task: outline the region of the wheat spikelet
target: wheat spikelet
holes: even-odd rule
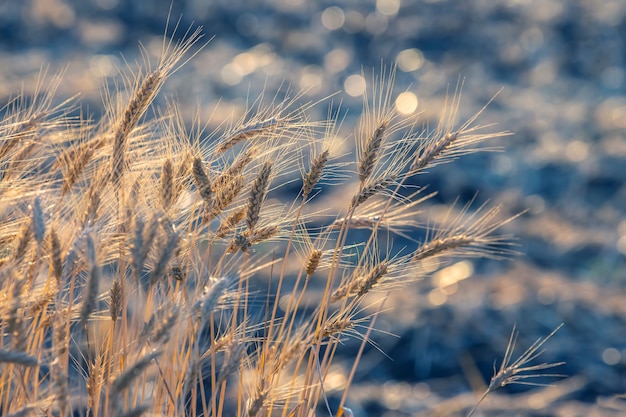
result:
[[[50,257],[51,268],[57,283],[57,287],[60,287],[63,271],[63,265],[62,250],[61,245],[56,229],[52,228],[49,235],[49,248],[51,256]]]
[[[181,59],[202,36],[201,31],[198,29],[191,34],[187,33],[182,41],[172,44],[172,40],[167,41],[164,37],[160,61],[156,69],[147,73],[139,85],[135,88],[131,98],[113,132],[113,149],[110,173],[113,184],[118,186],[124,173],[126,161],[126,150],[128,143],[128,138],[162,86],[166,78],[177,70],[177,64]]]
[[[385,261],[380,263],[373,267],[369,273],[358,282],[357,293],[355,294],[359,297],[361,297],[368,293],[375,285],[379,283],[382,278],[388,273],[389,264]]]
[[[205,287],[202,295],[194,304],[192,308],[193,313],[196,317],[200,317],[206,319],[217,307],[220,299],[228,288],[233,283],[233,278],[229,276],[218,278],[211,280],[210,285]]]
[[[113,150],[111,166],[111,179],[114,184],[118,186],[125,170],[127,141],[128,137],[133,130],[153,99],[164,80],[165,74],[162,70],[158,69],[147,74],[134,93],[125,110],[122,118],[113,132]]]
[[[100,394],[102,390],[104,370],[103,355],[98,353],[88,364],[88,375],[86,383],[86,386],[88,398],[88,402],[93,409],[99,402],[100,398]]]
[[[471,203],[469,203],[451,222],[440,231],[420,245],[413,254],[413,260],[418,261],[442,255],[451,255],[467,257],[488,257],[496,259],[516,253],[508,248],[510,237],[496,234],[498,230],[521,214],[499,221],[495,220],[501,209],[497,206],[484,211],[485,204],[478,208],[475,213],[467,216],[467,212]],[[447,213],[446,218],[451,214]]]
[[[447,98],[442,113],[438,127],[432,136],[425,139],[419,138],[421,142],[409,170],[411,175],[421,172],[426,168],[451,161],[462,155],[474,153],[480,150],[491,150],[487,148],[474,147],[478,144],[487,140],[506,136],[511,133],[503,131],[491,133],[483,133],[484,126],[473,126],[478,118],[495,97],[491,98],[487,104],[458,128],[454,129],[460,103],[462,84],[461,82],[452,98],[451,104],[447,104]]]
[[[215,190],[215,197],[212,205],[209,211],[209,217],[214,218],[216,217],[231,204],[243,189],[244,183],[244,178],[242,174],[234,177],[226,184],[218,189]]]
[[[367,140],[358,164],[358,175],[361,183],[364,183],[371,175],[378,159],[379,152],[388,123],[388,120],[383,120],[377,128],[372,136]]]
[[[220,145],[216,148],[215,153],[222,153],[234,146],[241,141],[245,140],[271,132],[287,124],[287,120],[278,116],[273,116],[263,120],[252,121],[242,126],[238,129],[227,135]]]
[[[322,338],[326,338],[334,336],[342,333],[346,330],[351,329],[354,325],[354,321],[350,318],[342,318],[337,316],[328,320],[323,327],[321,334]]]
[[[90,187],[90,188],[85,197],[87,198],[87,206],[82,215],[81,224],[83,228],[90,226],[97,219],[98,215],[98,210],[101,202],[100,197],[100,191],[97,186]]]
[[[331,302],[335,302],[351,296],[361,297],[368,293],[371,289],[379,283],[384,276],[388,274],[389,270],[389,262],[383,261],[374,266],[365,274],[361,274],[355,279],[353,279],[338,288],[331,296]]]
[[[239,250],[245,253],[249,250],[252,245],[248,237],[244,234],[237,234],[232,240],[227,248],[226,253],[233,253]]]
[[[161,177],[161,184],[159,197],[163,208],[166,212],[174,202],[174,197],[173,172],[172,161],[168,158],[164,163],[162,168]]]
[[[122,287],[119,280],[115,280],[111,288],[109,297],[110,299],[109,304],[109,308],[111,320],[115,323],[122,311],[123,303],[123,296]]]
[[[31,172],[36,172],[37,167],[33,165],[33,161],[29,158],[33,150],[38,149],[39,143],[39,138],[34,138],[16,150],[18,151],[11,158],[8,168],[3,172],[4,176],[2,179],[7,181],[13,177],[24,176]]]
[[[222,221],[216,230],[215,235],[216,238],[222,238],[226,236],[234,230],[237,225],[245,216],[246,212],[245,207],[240,209],[237,209],[230,214],[227,218]]]
[[[415,252],[413,258],[414,261],[418,261],[440,255],[446,252],[450,252],[457,249],[469,246],[476,242],[476,238],[462,234],[460,235],[449,236],[432,240],[420,246]]]
[[[239,156],[235,161],[216,178],[212,186],[214,190],[222,187],[231,180],[230,179],[243,173],[243,172],[246,167],[254,158],[258,153],[258,147],[250,147],[247,151]]]
[[[262,242],[271,238],[278,234],[279,230],[278,226],[274,225],[269,225],[271,226],[266,226],[255,230],[254,232],[249,235],[249,241],[251,245],[253,245]]]
[[[69,404],[69,387],[68,378],[66,373],[64,364],[66,355],[69,350],[69,341],[67,335],[65,324],[62,313],[55,311],[53,318],[53,344],[55,356],[51,364],[51,372],[53,380],[53,386],[57,405],[59,409],[59,416],[64,417],[68,414]]]
[[[253,398],[248,399],[246,407],[246,413],[247,417],[256,417],[263,407],[264,406],[270,391],[268,387],[266,387],[265,378],[261,377],[259,381],[255,390],[255,393]]]
[[[435,141],[425,148],[419,156],[418,155],[410,168],[411,172],[418,172],[427,166],[453,143],[459,136],[459,131],[446,133],[443,137]]]
[[[193,162],[192,171],[199,193],[201,197],[207,204],[211,204],[211,197],[213,192],[210,181],[204,169],[202,161],[200,158],[194,158]]]
[[[354,209],[366,201],[373,196],[381,192],[394,183],[397,178],[398,177],[394,174],[373,181],[371,184],[360,187],[359,191],[352,199],[350,207],[352,209]]]
[[[547,337],[538,339],[528,348],[522,354],[518,359],[512,362],[511,361],[517,338],[517,333],[514,327],[509,340],[501,366],[495,373],[490,382],[487,388],[473,408],[466,416],[471,417],[485,398],[491,393],[507,385],[513,384],[532,385],[545,385],[526,381],[534,378],[553,377],[565,377],[565,375],[548,373],[535,373],[545,369],[549,369],[566,364],[565,362],[547,363],[525,366],[530,362],[540,356],[543,352],[542,347],[564,324],[560,324]]]
[[[252,233],[257,223],[258,223],[261,207],[266,197],[269,185],[269,180],[272,170],[272,165],[270,162],[266,162],[261,169],[254,182],[252,185],[248,202],[246,216],[246,225],[249,232]]]
[[[323,252],[322,250],[317,249],[313,249],[310,254],[305,266],[306,273],[309,277],[313,275],[319,266]]]
[[[65,151],[58,157],[53,169],[60,168],[63,173],[63,182],[61,194],[63,196],[72,188],[91,160],[95,152],[104,146],[108,139],[106,136],[99,136],[99,137],[71,147]]]
[[[329,151],[330,150],[326,149],[319,155],[314,159],[311,165],[309,172],[307,173],[303,182],[302,190],[303,200],[307,200],[307,199],[314,188],[321,178],[324,168],[328,161],[329,155]]]

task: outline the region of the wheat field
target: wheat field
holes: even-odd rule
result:
[[[409,289],[456,258],[486,258],[494,262],[515,255],[512,237],[503,229],[519,215],[505,215],[499,206],[482,203],[428,205],[438,190],[414,184],[422,174],[471,153],[497,150],[509,132],[481,122],[482,111],[459,121],[463,82],[459,81],[444,101],[437,126],[426,125],[418,115],[405,117],[395,110],[394,66],[382,67],[371,74],[373,88],[365,95],[362,113],[348,138],[338,135],[344,123],[334,97],[309,104],[297,90],[268,101],[252,101],[244,116],[210,131],[201,119],[189,127],[174,100],[161,109],[152,106],[166,80],[208,45],[200,28],[191,27],[185,32],[176,27],[163,36],[159,60],[125,68],[117,89],[102,91],[105,111],[99,118],[83,114],[79,98],[56,96],[63,77],[42,72],[34,95],[18,94],[6,104],[0,130],[2,244],[0,248],[0,415],[131,416],[148,415],[187,416],[350,416],[350,388],[366,347],[376,346],[377,318],[395,307],[386,301],[390,293]],[[517,335],[514,330],[489,386],[460,412],[473,416],[490,393],[509,384],[532,383],[534,377],[559,377],[558,364],[536,361],[551,332],[520,354],[514,354]],[[342,376],[339,404],[329,404],[326,388],[336,376],[335,361],[349,339],[359,349]],[[320,105],[328,108],[326,119],[315,120],[309,112]],[[357,152],[345,152],[347,140]]]

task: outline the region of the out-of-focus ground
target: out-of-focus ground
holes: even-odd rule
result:
[[[626,1],[620,0],[438,0],[319,1],[295,0],[174,0],[171,16],[182,16],[181,29],[198,23],[213,41],[165,85],[163,97],[176,97],[191,122],[198,109],[203,123],[211,116],[214,124],[238,114],[264,90],[270,96],[284,84],[296,90],[306,90],[301,102],[314,101],[339,91],[345,109],[350,109],[346,127],[360,111],[362,84],[370,81],[369,70],[397,61],[396,90],[407,93],[396,104],[401,112],[424,112],[424,120],[435,120],[447,88],[453,90],[459,79],[465,78],[460,119],[469,117],[503,88],[479,120],[515,133],[501,141],[505,152],[474,155],[435,169],[419,178],[441,192],[441,201],[466,200],[479,191],[478,199],[502,203],[510,214],[529,209],[506,229],[518,238],[520,255],[506,262],[466,262],[456,265],[462,279],[473,270],[474,276],[440,289],[436,281],[417,283],[393,294],[387,304],[395,313],[381,316],[376,326],[400,337],[373,336],[388,359],[374,349],[366,351],[347,403],[356,416],[387,416],[465,415],[491,376],[493,361],[502,359],[513,324],[520,331],[519,348],[526,347],[564,322],[564,327],[547,343],[541,361],[566,361],[558,372],[571,376],[546,387],[512,387],[488,397],[479,410],[480,415],[535,416],[619,416],[626,412],[626,371]],[[21,89],[32,92],[41,68],[66,69],[57,96],[61,99],[79,92],[86,110],[101,115],[101,85],[119,81],[117,67],[144,61],[137,45],[140,41],[150,57],[157,56],[170,6],[170,0],[25,0],[0,2],[0,97],[3,103]],[[339,393],[348,370],[338,366],[331,377]],[[324,118],[328,107],[324,104],[313,108],[314,117]],[[344,352],[351,353],[356,341],[346,343]],[[331,405],[336,403],[335,390],[330,386]]]

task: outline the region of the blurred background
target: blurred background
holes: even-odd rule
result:
[[[335,93],[348,113],[344,126],[350,128],[361,110],[363,92],[372,83],[372,74],[397,62],[395,109],[406,115],[422,112],[424,121],[436,121],[445,95],[464,79],[460,121],[477,112],[502,89],[478,121],[515,134],[499,141],[505,152],[472,155],[433,170],[419,179],[441,193],[436,202],[466,201],[478,193],[478,200],[502,203],[510,214],[529,209],[506,230],[517,237],[521,255],[505,262],[461,261],[442,272],[451,275],[453,284],[439,287],[436,280],[392,295],[394,314],[380,318],[376,326],[400,337],[374,336],[387,358],[375,349],[366,351],[348,402],[356,416],[463,415],[492,375],[493,360],[502,358],[514,323],[520,333],[518,344],[522,349],[564,322],[564,327],[547,343],[543,361],[567,361],[557,372],[569,375],[547,387],[507,387],[501,394],[490,396],[480,410],[483,415],[554,416],[619,416],[626,411],[626,249],[626,0],[369,0],[365,1],[255,0],[0,0],[0,102],[5,103],[19,91],[32,92],[42,69],[65,73],[57,95],[59,101],[80,92],[84,108],[97,119],[102,111],[101,87],[121,82],[119,70],[158,56],[169,14],[171,27],[181,15],[179,36],[192,24],[203,25],[209,45],[167,82],[161,97],[174,97],[192,122],[194,114],[215,126],[245,112],[246,106],[264,92],[270,98],[279,90],[303,91],[301,103],[315,102]],[[351,362],[346,361],[347,370],[339,365],[329,391],[331,406],[340,392]],[[327,115],[327,103],[312,107],[313,118],[322,119]],[[344,353],[349,359],[354,342],[346,344]]]

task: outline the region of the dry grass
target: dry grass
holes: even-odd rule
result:
[[[325,401],[324,382],[343,337],[359,337],[365,346],[378,314],[361,315],[368,295],[423,277],[419,263],[434,257],[466,256],[498,258],[511,252],[499,229],[511,219],[500,218],[498,208],[463,209],[459,215],[428,227],[413,253],[395,252],[394,242],[423,227],[417,217],[429,218],[425,201],[434,195],[407,190],[407,180],[429,168],[480,148],[481,143],[508,134],[475,124],[479,114],[460,124],[456,119],[460,97],[458,90],[443,110],[440,124],[432,131],[420,129],[418,118],[402,119],[392,108],[393,77],[383,78],[365,105],[363,118],[355,130],[357,157],[349,168],[356,188],[343,183],[345,202],[333,202],[324,214],[306,209],[311,201],[325,198],[319,184],[338,183],[335,167],[346,167],[330,146],[338,117],[313,123],[295,100],[267,106],[209,141],[190,135],[174,105],[155,120],[143,117],[165,80],[201,47],[199,31],[189,31],[178,44],[165,36],[161,60],[152,71],[148,63],[125,81],[126,90],[104,94],[108,112],[97,123],[70,115],[75,106],[69,100],[53,106],[58,79],[41,81],[49,87],[30,101],[20,97],[7,106],[0,127],[0,231],[0,413],[4,415],[107,416],[162,415],[312,416]],[[364,242],[348,244],[348,235],[354,227],[370,230]],[[280,188],[302,177],[301,193],[289,197]],[[509,352],[500,373],[503,384],[520,378],[509,370]],[[308,295],[319,294],[315,309],[301,309]],[[512,366],[533,359],[542,342]],[[344,406],[350,387],[347,383],[337,416],[348,412]]]

